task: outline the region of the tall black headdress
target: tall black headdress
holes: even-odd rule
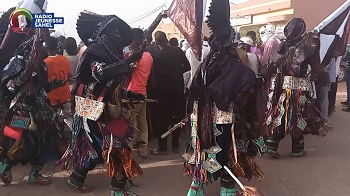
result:
[[[113,39],[113,36],[118,36],[116,38],[120,37],[121,43],[121,47],[127,46],[132,43],[133,39],[133,35],[131,27],[128,24],[118,17],[114,15],[101,15],[87,11],[82,12],[77,21],[77,31],[80,37],[84,43],[88,46],[95,42],[100,42],[103,35],[109,35],[109,37]]]
[[[215,38],[219,45],[218,47],[225,47],[233,44],[236,36],[235,30],[232,27],[230,21],[230,9],[229,0],[212,0],[209,10],[210,15],[206,18],[208,18],[207,22],[212,34],[212,38]]]
[[[5,36],[8,29],[9,23],[9,18],[11,14],[16,8],[17,7],[13,7],[11,8],[7,11],[2,14],[0,18],[0,44],[1,44]]]
[[[286,53],[288,50],[288,48],[296,45],[301,42],[306,31],[306,25],[305,21],[301,18],[293,18],[292,20],[288,22],[284,29],[284,34],[286,38],[286,39],[280,47],[278,53],[282,55]]]

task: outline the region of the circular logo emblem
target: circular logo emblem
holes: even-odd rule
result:
[[[16,32],[21,33],[21,32],[26,33],[28,33],[30,28],[31,28],[33,19],[32,16],[31,12],[27,9],[23,8],[18,8],[11,13],[9,20],[10,27]]]

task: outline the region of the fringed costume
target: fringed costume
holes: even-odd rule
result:
[[[320,62],[318,50],[320,45],[314,44],[313,33],[305,33],[306,29],[305,22],[300,18],[293,18],[285,28],[286,41],[280,47],[279,52],[282,56],[273,63],[271,63],[265,75],[265,79],[270,81],[270,86],[267,105],[264,127],[271,135],[267,141],[269,155],[275,158],[279,158],[278,149],[279,143],[288,133],[292,139],[292,156],[297,157],[305,156],[304,145],[304,135],[309,134],[323,136],[332,129],[326,123],[320,120],[320,115],[315,106],[314,99],[315,88],[313,82],[318,76],[324,67]]]
[[[81,192],[91,192],[90,188],[84,184],[88,171],[94,169],[96,165],[106,161],[108,174],[111,179],[111,195],[116,196],[135,195],[126,189],[127,181],[131,182],[131,178],[142,175],[142,171],[139,165],[135,162],[131,156],[132,151],[128,146],[128,140],[132,139],[133,128],[128,121],[128,114],[122,107],[121,102],[121,98],[125,92],[118,87],[123,80],[125,75],[131,75],[129,64],[138,60],[142,57],[135,59],[135,55],[131,54],[127,59],[123,57],[123,48],[131,43],[133,39],[131,28],[122,20],[116,16],[112,15],[105,16],[85,11],[86,12],[82,12],[77,22],[77,28],[79,36],[88,47],[84,53],[78,66],[77,73],[77,85],[74,91],[75,97],[75,109],[72,138],[71,142],[66,152],[59,163],[64,169],[75,169],[66,183]]]
[[[204,185],[221,178],[221,186],[220,195],[233,196],[237,194],[234,179],[222,168],[226,166],[238,177],[242,177],[250,179],[254,176],[261,180],[265,177],[256,163],[255,158],[259,153],[266,151],[266,147],[256,122],[255,101],[255,86],[257,79],[254,72],[247,66],[242,63],[236,50],[233,46],[235,37],[235,33],[230,25],[229,16],[229,2],[224,0],[213,0],[209,11],[208,24],[212,31],[212,35],[210,39],[211,51],[198,70],[193,80],[191,91],[192,96],[196,100],[191,118],[190,144],[184,156],[186,174],[190,176],[193,181],[187,196],[204,196]]]

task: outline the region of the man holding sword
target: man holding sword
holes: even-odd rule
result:
[[[130,120],[133,126],[137,127],[138,131],[135,138],[136,144],[134,144],[134,148],[140,148],[139,154],[143,159],[147,159],[148,155],[148,128],[146,116],[146,102],[145,101],[132,104],[130,112]],[[144,52],[140,60],[136,62],[136,66],[133,71],[131,79],[127,89],[132,92],[141,94],[146,97],[146,89],[148,80],[153,64],[153,58],[149,52]],[[130,47],[134,50],[141,46],[144,39],[143,35],[144,31],[138,28],[133,29],[134,40]]]

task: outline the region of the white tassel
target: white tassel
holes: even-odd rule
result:
[[[110,143],[107,157],[107,165],[109,162],[110,158],[110,154],[112,150],[113,146],[113,134],[111,133]]]
[[[235,138],[234,127],[235,124],[233,123],[231,128],[231,132],[233,145],[233,149],[234,153],[235,163],[238,163],[238,159],[237,150]]]

